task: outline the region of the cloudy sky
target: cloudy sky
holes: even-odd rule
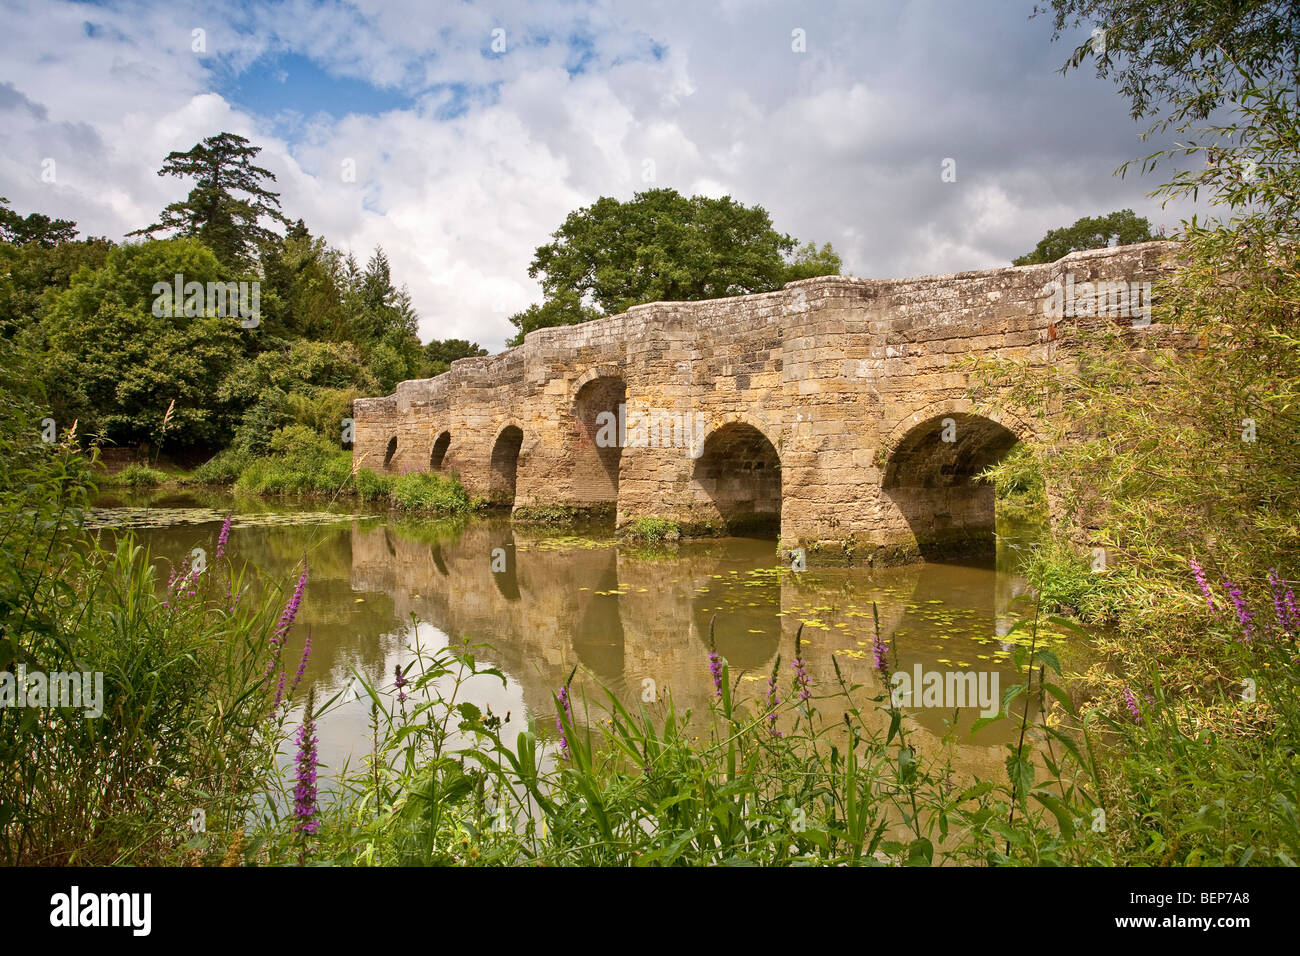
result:
[[[165,155],[226,129],[264,147],[259,162],[277,175],[283,210],[363,260],[381,243],[421,314],[421,338],[469,338],[496,351],[513,331],[506,316],[541,298],[526,270],[533,252],[575,207],[657,186],[762,205],[796,239],[834,243],[851,275],[885,278],[1000,266],[1032,248],[1047,229],[1127,206],[1172,231],[1186,212],[1145,198],[1157,180],[1112,175],[1120,163],[1150,151],[1113,88],[1089,73],[1058,74],[1078,35],[1052,43],[1049,19],[1030,17],[1033,0],[807,0],[803,2],[451,2],[447,0],[293,1],[274,5],[6,0],[0,43],[0,190],[17,210],[75,219],[84,233],[119,239],[188,191],[188,184],[155,175]],[[955,162],[955,182],[942,181],[947,158]]]

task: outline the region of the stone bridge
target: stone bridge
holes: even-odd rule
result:
[[[968,355],[986,355],[1042,363],[1069,361],[1061,333],[1078,324],[1108,322],[1141,328],[1140,307],[1150,303],[1149,286],[1169,267],[1174,243],[1155,242],[1070,254],[1056,263],[895,280],[825,277],[789,283],[780,291],[704,301],[650,303],[585,324],[532,331],[521,346],[490,356],[458,360],[443,376],[399,383],[394,395],[355,402],[354,461],[377,471],[432,470],[457,475],[470,493],[513,508],[517,516],[551,505],[613,515],[620,528],[642,517],[677,521],[686,533],[743,532],[767,526],[778,531],[782,553],[803,547],[811,560],[896,563],[992,546],[994,489],[976,476],[1035,431],[1031,415],[995,398],[999,412],[981,415],[969,398],[968,374],[957,364]]]

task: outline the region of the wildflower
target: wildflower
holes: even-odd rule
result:
[[[563,719],[557,711],[557,729],[560,735],[560,743],[562,759],[569,760],[570,752],[565,733]],[[571,711],[567,687],[561,687],[557,694],[559,701],[563,708],[563,716],[571,718]]]
[[[308,576],[308,568],[304,562],[304,567],[293,594],[283,610],[271,642],[278,645],[282,643],[288,632],[292,627],[301,603]]]
[[[293,594],[283,610],[270,639],[273,653],[267,665],[266,676],[271,674],[280,653],[284,641],[294,622],[301,603],[308,575],[308,568],[304,562],[304,567]]]
[[[1248,607],[1240,589],[1225,577],[1224,585],[1232,602],[1243,631],[1244,640],[1249,641],[1254,637],[1253,621],[1254,616]]]
[[[276,697],[272,709],[272,715],[278,710],[283,699],[286,676],[285,671],[281,670],[279,676]]]
[[[1295,597],[1289,583],[1279,576],[1275,568],[1270,573],[1270,580],[1278,623],[1283,633],[1295,635],[1300,631],[1300,611],[1297,607]]]
[[[1209,587],[1206,576],[1202,567],[1196,559],[1189,559],[1189,564],[1193,572],[1207,603],[1208,608],[1214,613],[1218,610]]]
[[[227,543],[232,521],[231,516],[227,516],[219,533],[216,552],[216,558],[220,559],[224,554],[225,547]]]
[[[404,691],[404,687],[408,685],[409,681],[405,678],[400,665],[395,665],[395,677],[394,686],[398,691],[398,699],[399,703],[403,703],[408,699],[408,695]]]
[[[294,814],[296,821],[293,831],[313,836],[319,829],[317,798],[317,776],[316,769],[318,765],[316,744],[319,739],[315,736],[314,703],[314,689],[309,695],[303,717],[303,722],[295,739],[298,750],[295,763]]]
[[[311,636],[309,631],[305,639],[304,648],[296,674],[291,687],[291,692],[296,689],[304,674],[311,652]]]
[[[883,676],[888,677],[888,648],[877,630],[874,636],[872,645],[874,666]]]
[[[773,673],[769,676],[766,702],[768,710],[767,717],[769,735],[776,737],[783,736],[782,732],[776,727],[777,719],[776,707],[781,703],[777,690],[777,670],[774,666]],[[779,668],[779,655],[777,664]]]
[[[710,652],[708,656],[709,664],[709,668],[715,688],[715,694],[718,698],[722,698],[722,657],[715,652]]]
[[[1125,687],[1124,694],[1126,704],[1134,719],[1136,724],[1142,725],[1142,718],[1135,697],[1130,688]]]
[[[809,688],[810,680],[805,669],[805,663],[802,658],[796,658],[792,663],[792,668],[795,672],[795,677],[793,686],[800,701],[807,701],[811,695]]]

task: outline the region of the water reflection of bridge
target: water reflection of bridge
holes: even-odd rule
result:
[[[789,691],[795,632],[803,620],[807,669],[820,693],[835,687],[834,659],[847,683],[860,685],[858,705],[879,719],[869,698],[883,691],[871,667],[871,599],[878,600],[881,628],[901,668],[945,669],[935,648],[937,607],[959,610],[962,618],[941,629],[952,632],[970,669],[995,670],[1004,688],[1017,679],[1008,665],[993,660],[975,661],[967,634],[991,636],[1004,631],[1014,579],[979,567],[928,565],[884,570],[824,569],[800,573],[777,568],[773,543],[738,539],[689,542],[669,553],[648,554],[598,541],[546,538],[499,521],[473,522],[457,535],[388,526],[354,527],[352,534],[352,589],[387,594],[399,620],[414,614],[452,636],[493,644],[487,657],[518,681],[532,714],[552,711],[552,695],[576,665],[633,705],[651,684],[660,697],[672,696],[679,709],[705,710],[713,691],[706,660],[711,620],[718,651],[729,661],[742,698],[761,696],[777,655],[781,655],[780,695]],[[1000,774],[1001,735],[985,731],[978,746],[963,748],[962,763]],[[941,736],[951,713],[919,709],[912,712],[931,743]],[[843,705],[829,700],[818,706],[834,721]],[[976,714],[965,712],[960,725],[968,727]]]

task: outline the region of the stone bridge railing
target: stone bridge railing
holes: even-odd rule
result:
[[[378,470],[435,470],[457,474],[470,492],[522,510],[551,504],[613,513],[620,527],[643,516],[670,519],[695,532],[769,525],[779,529],[782,551],[803,547],[813,556],[894,562],[962,550],[988,542],[993,523],[993,490],[973,476],[1032,433],[1032,419],[1011,407],[994,420],[975,413],[958,360],[975,353],[1046,363],[1057,361],[1058,327],[1110,310],[1106,319],[1142,327],[1151,283],[1167,268],[1175,244],[1158,242],[1072,254],[1053,264],[894,280],[827,277],[795,282],[776,292],[705,301],[648,304],[585,324],[533,331],[521,346],[496,355],[461,360],[435,379],[402,382],[392,396],[356,401],[354,456],[360,465]]]

